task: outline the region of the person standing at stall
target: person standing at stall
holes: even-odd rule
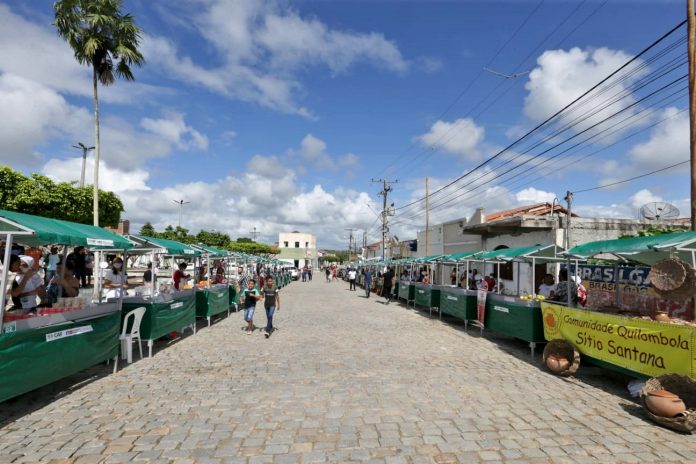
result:
[[[184,273],[187,267],[187,263],[182,262],[179,263],[177,271],[174,272],[173,277],[174,288],[177,290],[184,290],[185,281],[190,278],[190,275]]]
[[[357,273],[355,269],[351,268],[348,272],[349,284],[349,290],[351,291],[355,291],[356,289],[356,281]]]
[[[80,283],[78,278],[74,277],[71,267],[70,269],[71,263],[66,262],[65,267],[62,263],[58,263],[55,274],[51,279],[46,289],[47,300],[50,305],[54,305],[61,296],[72,298],[78,296]]]
[[[104,277],[104,287],[107,291],[106,298],[119,298],[125,294],[124,290],[128,288],[125,274],[122,269],[123,265],[123,259],[117,256],[112,262],[112,266],[107,271]]]
[[[274,279],[270,275],[266,280],[266,284],[262,290],[261,295],[264,300],[264,306],[266,313],[267,321],[265,337],[269,338],[275,329],[273,325],[273,317],[276,312],[280,310],[280,298],[278,289],[274,284]]]
[[[367,267],[364,271],[364,281],[366,296],[366,298],[370,298],[371,289],[372,287],[372,276],[371,271]]]
[[[21,309],[26,312],[34,312],[41,302],[45,300],[45,290],[42,279],[33,269],[34,261],[33,257],[22,255],[18,258],[10,259],[10,270],[18,274],[13,282],[11,292],[11,296],[16,309]]]
[[[567,304],[568,298],[568,293],[570,290],[570,301],[572,306],[576,306],[578,299],[578,290],[577,285],[573,279],[569,280],[567,269],[561,269],[559,272],[559,281],[550,299],[563,304]]]
[[[246,332],[248,336],[253,333],[254,327],[253,318],[257,301],[261,299],[261,295],[258,289],[255,288],[256,284],[256,280],[254,278],[250,278],[247,282],[247,286],[242,295],[244,299],[244,318],[247,323],[247,328]]]
[[[58,249],[57,246],[51,246],[50,253],[46,256],[45,260],[46,264],[45,273],[45,282],[47,285],[56,273],[56,269],[61,257],[58,253]]]
[[[386,304],[390,303],[392,295],[392,288],[393,282],[395,275],[391,267],[389,266],[386,271],[383,275],[382,295],[386,300]]]

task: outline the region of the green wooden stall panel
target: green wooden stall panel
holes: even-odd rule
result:
[[[40,328],[0,334],[0,402],[69,376],[94,365],[117,356],[119,349],[119,333],[121,316],[119,311],[93,319]]]
[[[229,285],[229,304],[231,305],[233,304],[238,306],[239,304],[239,295],[237,291],[237,289],[235,285]]]
[[[443,313],[462,320],[475,320],[477,317],[477,300],[476,293],[463,290],[451,289],[442,289],[440,297],[440,309]]]
[[[503,334],[529,342],[545,342],[541,309],[539,303],[535,301],[526,301],[511,297],[505,297],[488,292],[486,304],[485,325],[486,327]]]
[[[430,308],[435,307],[439,307],[440,303],[440,289],[425,285],[415,285],[415,305]]]
[[[400,282],[398,293],[398,297],[405,300],[410,301],[414,301],[415,289],[415,285],[411,283],[407,282]]]
[[[208,289],[196,291],[196,317],[209,317],[229,310],[229,286],[222,290]]]
[[[148,303],[124,302],[123,306],[122,319],[130,310],[143,306],[147,309],[142,319],[140,329],[143,340],[155,340],[172,332],[181,330],[184,327],[194,324],[196,312],[196,297],[192,294],[189,296],[175,299],[168,302],[152,302]]]

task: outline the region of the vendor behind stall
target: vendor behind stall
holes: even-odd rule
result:
[[[80,282],[78,278],[74,277],[72,266],[72,262],[66,262],[65,266],[61,263],[57,263],[55,275],[50,280],[46,289],[46,292],[48,303],[52,305],[56,303],[57,299],[62,296],[72,298],[78,296],[79,292]]]
[[[34,262],[34,258],[23,255],[18,258],[12,256],[10,262],[10,271],[18,273],[12,285],[11,295],[16,309],[21,309],[27,311],[32,311],[36,309],[41,302],[45,300],[45,290],[42,279],[33,269]]]
[[[174,271],[173,278],[174,286],[176,290],[183,290],[185,285],[186,280],[190,278],[190,275],[184,273],[187,267],[187,262],[181,262],[178,266],[178,270]]]
[[[152,264],[150,261],[147,265],[147,270],[144,272],[143,277],[143,285],[146,285],[151,283],[153,274],[152,273]]]
[[[212,284],[224,284],[225,282],[224,269],[218,267],[212,282]]]
[[[123,260],[119,257],[115,257],[112,262],[112,266],[107,271],[104,278],[104,287],[107,291],[106,298],[119,298],[126,294],[123,290],[128,287],[125,274],[123,272]]]
[[[554,276],[549,273],[545,274],[541,285],[540,285],[537,293],[545,297],[545,298],[549,298],[554,291],[556,287],[554,280]]]
[[[568,274],[567,269],[561,269],[559,273],[559,281],[551,295],[550,299],[562,303],[567,303],[568,299],[568,291],[570,287],[571,305],[573,306],[577,305],[578,298],[578,290],[577,285],[574,280],[568,280]]]

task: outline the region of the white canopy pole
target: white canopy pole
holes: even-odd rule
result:
[[[0,334],[3,334],[3,320],[5,311],[6,301],[7,286],[10,269],[9,268],[13,238],[13,234],[9,233],[5,235],[6,240],[5,245],[5,250],[2,269],[2,275],[0,278]]]

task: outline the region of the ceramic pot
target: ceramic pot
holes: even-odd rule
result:
[[[559,368],[559,372],[562,372],[567,370],[570,366],[570,362],[567,358],[563,357],[558,357],[560,358],[557,358]]]
[[[682,400],[675,394],[665,390],[654,390],[649,392],[645,398],[646,407],[654,414],[661,417],[673,417],[685,411],[686,407]]]
[[[664,322],[670,322],[670,318],[667,312],[661,311],[657,311],[655,317],[654,316],[655,321]]]
[[[546,364],[549,369],[550,370],[555,373],[559,372],[560,367],[559,360],[556,356],[551,355],[546,358]]]

